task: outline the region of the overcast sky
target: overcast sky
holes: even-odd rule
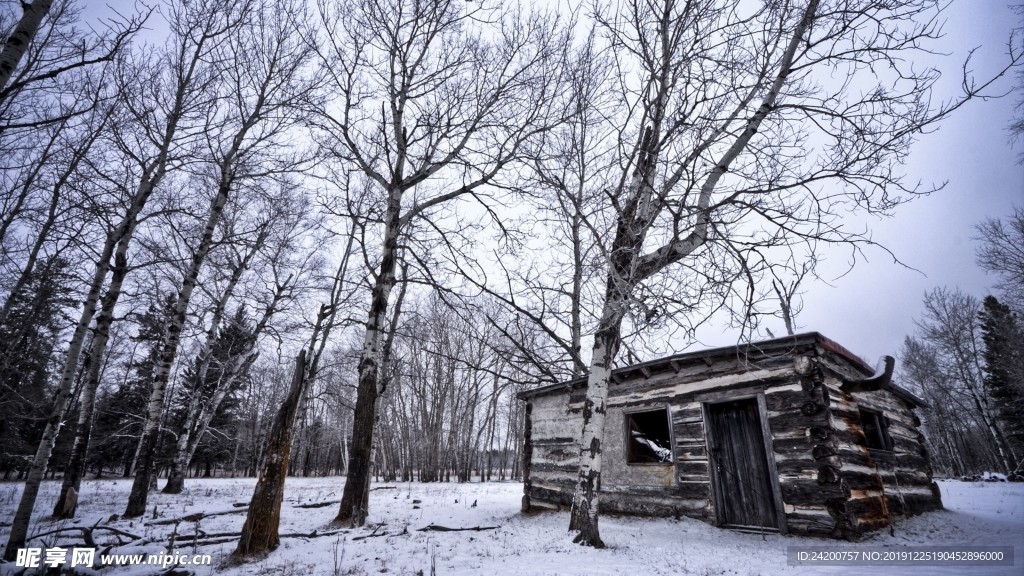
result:
[[[912,180],[921,180],[923,185],[947,183],[944,189],[898,208],[891,218],[864,219],[863,224],[872,230],[873,237],[914,270],[898,265],[883,250],[869,248],[850,273],[835,279],[849,268],[850,256],[848,248],[827,252],[820,272],[830,283],[805,281],[802,312],[796,320],[798,331],[819,331],[874,364],[882,354],[896,355],[904,337],[914,331],[914,319],[920,314],[923,292],[939,286],[956,286],[981,298],[987,293],[993,281],[974,262],[974,226],[986,217],[1006,217],[1014,205],[1024,206],[1024,167],[1016,161],[1024,149],[1024,141],[1012,149],[1007,129],[1020,95],[1019,90],[1001,99],[968,102],[933,133],[921,137],[912,150],[906,172]],[[945,36],[939,46],[945,54],[920,61],[922,65],[938,67],[944,75],[938,96],[947,100],[959,94],[962,63],[972,48],[977,48],[971,67],[978,78],[990,76],[1007,61],[1006,45],[1011,29],[1024,23],[1005,0],[954,0],[946,12]],[[687,349],[735,344],[740,333],[711,326],[697,333],[700,340]],[[1005,77],[992,92],[1006,93],[1014,88],[1016,78]],[[778,337],[786,333],[782,320],[765,323]],[[154,18],[149,25],[162,33],[160,18]]]
[[[828,285],[819,282],[806,287],[803,313],[797,319],[798,331],[817,330],[873,363],[883,354],[896,355],[905,335],[913,332],[924,292],[938,286],[956,286],[981,298],[989,291],[993,279],[975,265],[975,224],[987,217],[1006,217],[1014,205],[1024,206],[1024,167],[1016,162],[1019,154],[1024,151],[1024,141],[1011,148],[1008,129],[1020,90],[1002,99],[970,102],[935,132],[925,136],[913,147],[906,174],[927,183],[949,182],[943,190],[900,207],[892,218],[866,220],[875,240],[892,250],[903,262],[919,271],[902,268],[881,250],[867,250],[868,261],[859,260],[852,272]],[[979,78],[1006,62],[1006,41],[1013,26],[1021,26],[1021,18],[1002,0],[958,0],[948,10],[942,49],[947,55],[926,63],[943,70],[943,97],[952,97],[959,88],[960,66],[970,49],[979,46],[971,65]],[[848,267],[849,251],[829,252],[823,274],[833,276]],[[736,334],[701,334],[704,345],[727,345],[736,341]],[[999,85],[1002,92],[1013,90],[1015,78],[1007,78]],[[777,335],[786,334],[781,320],[767,326]]]

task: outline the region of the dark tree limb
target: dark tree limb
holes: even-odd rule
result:
[[[419,529],[416,531],[423,532],[431,531],[438,532],[447,532],[470,531],[485,531],[498,529],[501,526],[482,526],[458,528],[454,528],[438,525],[432,523],[427,526]]]

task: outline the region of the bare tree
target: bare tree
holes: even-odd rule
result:
[[[563,104],[565,110],[563,122],[545,135],[544,144],[533,149],[521,187],[530,209],[517,221],[507,217],[503,223],[505,234],[504,249],[494,257],[500,275],[488,270],[488,281],[466,278],[477,288],[500,300],[504,307],[515,312],[512,322],[542,333],[555,357],[540,353],[536,346],[509,352],[524,356],[537,372],[536,382],[559,381],[583,375],[588,367],[582,354],[584,334],[590,333],[595,322],[592,303],[601,270],[602,244],[606,223],[601,221],[600,200],[607,182],[605,164],[612,158],[606,142],[614,131],[604,117],[614,91],[610,64],[596,55],[599,50],[593,31],[579,46],[563,45],[564,79],[567,90]],[[495,329],[510,335],[509,317],[488,315]],[[530,263],[525,267],[514,267],[506,263],[520,260]],[[544,254],[544,258],[533,259],[533,251]]]
[[[258,341],[270,332],[272,322],[285,306],[295,298],[295,287],[313,271],[291,268],[283,279],[280,272],[263,269],[271,285],[259,315],[246,340],[217,366],[218,378],[213,388],[204,394],[198,389],[198,385],[204,383],[215,360],[213,356],[214,348],[220,333],[224,312],[243,273],[251,267],[259,252],[267,252],[262,258],[283,265],[286,253],[297,250],[304,237],[309,237],[311,222],[303,204],[288,196],[294,190],[297,197],[307,192],[300,187],[293,188],[283,183],[278,197],[256,205],[262,208],[253,241],[240,256],[223,292],[214,303],[209,327],[197,356],[193,379],[197,389],[191,392],[185,412],[183,425],[178,429],[175,445],[170,454],[170,467],[164,493],[180,493],[183,488],[185,471],[222,402],[234,391],[238,380],[259,354]]]
[[[965,453],[980,442],[993,456],[992,461],[1005,472],[1013,471],[1016,464],[1013,453],[998,417],[998,407],[994,404],[986,384],[983,355],[984,345],[978,320],[982,307],[977,299],[956,289],[937,288],[924,295],[925,315],[917,321],[918,339],[910,338],[904,348],[904,362],[909,364],[908,371],[915,379],[927,396],[940,397],[943,401],[934,403],[940,410],[953,406],[958,421],[968,414],[979,434],[973,435],[974,442],[964,441],[952,451]],[[937,423],[938,428],[952,423]],[[961,426],[960,434],[969,431]]]
[[[325,38],[315,47],[331,77],[339,101],[324,112],[325,146],[358,171],[373,185],[370,212],[361,218],[380,227],[379,235],[372,232],[371,295],[359,368],[359,380],[347,479],[337,520],[364,523],[377,399],[381,391],[379,373],[388,317],[389,298],[394,285],[401,237],[419,219],[423,229],[445,233],[443,218],[426,219],[446,206],[464,198],[483,202],[487,184],[493,184],[537,136],[550,128],[551,102],[555,94],[555,37],[552,20],[536,16],[515,18],[509,13],[450,0],[397,4],[370,0],[320,4]]]
[[[136,217],[149,194],[142,190],[117,231],[107,236],[88,284],[80,316],[74,328],[64,360],[54,400],[42,432],[11,529],[11,533],[4,554],[5,559],[14,560],[17,549],[24,545],[32,512],[41,482],[47,471],[48,462],[74,392],[74,382],[80,356],[109,268],[119,236],[129,235]],[[20,75],[4,89],[8,94],[1,100],[3,124],[0,131],[29,129],[61,121],[50,116],[26,121],[11,121],[21,113],[11,111],[30,105],[29,98],[37,89],[45,91],[48,80],[68,71],[60,66],[44,71],[33,61],[31,48],[26,48],[30,56]],[[58,171],[66,179],[77,170],[77,165],[95,142],[99,132],[89,131],[84,141],[84,148],[79,147]],[[56,46],[44,40],[37,43],[37,56],[54,50],[59,56],[62,49],[59,29],[68,23],[53,19],[61,24],[48,28],[59,39]],[[86,106],[72,106],[66,114],[57,116],[62,119],[97,110],[97,100],[111,97],[107,95],[84,99],[90,104]],[[104,57],[103,61],[110,60],[124,45],[142,23],[132,20],[117,41],[115,51]],[[39,239],[47,242],[47,227],[53,220],[46,218]],[[103,107],[99,113],[101,127],[106,123],[108,107]],[[53,198],[58,198],[64,184],[59,181],[57,187],[52,190]],[[77,61],[67,65],[72,69],[88,65],[83,61]],[[87,75],[78,79],[82,82],[97,81],[102,77],[91,78]],[[30,259],[36,258],[38,240],[29,254]],[[70,10],[69,4],[61,3],[62,10]],[[83,51],[88,47],[88,40],[83,38]],[[60,57],[53,62],[68,62]],[[21,195],[15,205],[20,209]]]
[[[103,197],[94,184],[87,194],[82,181],[90,179],[84,166],[98,156],[97,143],[108,128],[117,92],[109,87],[110,61],[123,51],[145,18],[118,18],[89,31],[80,28],[78,7],[71,1],[22,3],[23,14],[15,27],[12,21],[15,4],[5,5],[0,11],[0,35],[7,38],[0,61],[11,63],[16,69],[11,84],[0,87],[0,168],[4,175],[0,192],[0,290],[8,293],[0,310],[0,327],[5,323],[14,301],[10,296],[22,291],[41,258],[66,256],[75,262],[89,240],[90,224],[86,206],[94,196]]]
[[[11,122],[12,100],[25,100],[26,92],[53,92],[62,76],[71,76],[83,69],[111,61],[119,54],[141,26],[146,17],[113,18],[105,21],[96,34],[84,35],[70,26],[78,19],[80,10],[73,0],[36,0],[32,2],[21,2],[22,14],[10,29],[3,25],[5,35],[0,53],[0,133],[13,126],[26,127],[30,124],[22,121]],[[65,109],[65,113],[56,117],[40,117],[30,125],[37,126],[73,115],[73,109]],[[15,4],[11,3],[0,9],[0,25],[8,24]]]
[[[169,51],[164,62],[173,72],[167,100],[153,103],[138,90],[138,81],[150,72],[149,79],[158,87],[162,71],[153,72],[158,68],[126,65],[119,70],[117,85],[122,104],[139,127],[133,138],[115,130],[114,137],[130,163],[136,163],[140,171],[130,173],[122,180],[125,206],[117,224],[108,232],[97,260],[81,315],[71,338],[60,379],[57,397],[26,486],[5,555],[13,558],[17,548],[23,545],[32,508],[67,405],[71,397],[72,385],[89,326],[95,314],[107,275],[113,265],[120,270],[126,270],[128,251],[142,214],[151,196],[166,174],[175,154],[172,149],[179,140],[178,130],[183,119],[197,114],[202,108],[202,101],[205,95],[195,71],[207,52],[209,39],[220,34],[210,19],[199,22],[207,25],[195,43],[191,42],[190,22],[183,20],[179,25],[177,52]],[[115,303],[123,276],[113,279],[106,292]]]
[[[849,0],[838,6],[817,1],[751,6],[738,2],[701,3],[670,0],[654,3],[634,1],[594,9],[620,78],[621,105],[608,116],[621,127],[615,143],[617,175],[606,193],[606,206],[613,211],[603,303],[595,333],[583,417],[579,471],[570,527],[581,545],[604,546],[598,531],[599,484],[609,375],[622,342],[623,323],[631,309],[643,311],[649,295],[670,293],[691,323],[726,303],[742,323],[749,322],[750,300],[769,293],[755,289],[759,273],[749,264],[770,248],[818,242],[870,244],[870,238],[843,227],[841,217],[850,210],[885,212],[919,191],[904,184],[896,168],[918,132],[949,114],[991,84],[965,78],[962,98],[933,107],[931,92],[939,72],[912,67],[908,54],[924,51],[939,32],[934,14],[939,5],[925,0],[894,5],[884,2]],[[861,70],[889,70],[877,79]],[[1015,48],[1004,74],[1021,56]],[[747,285],[745,289],[731,288],[736,280]]]
[[[925,430],[931,459],[936,468],[947,474],[962,476],[999,468],[998,455],[993,448],[992,437],[977,412],[968,389],[960,383],[956,375],[944,368],[944,351],[942,347],[919,336],[907,336],[900,351],[900,374],[903,383],[920,394],[930,406],[922,415],[922,426]]]
[[[214,244],[214,235],[229,197],[259,179],[296,170],[302,163],[288,154],[284,134],[300,120],[297,114],[304,97],[316,87],[301,77],[306,59],[301,36],[296,39],[293,27],[302,23],[301,14],[282,4],[269,2],[263,5],[225,3],[207,15],[224,39],[213,46],[212,57],[220,65],[209,73],[221,77],[218,96],[209,102],[205,131],[206,145],[210,152],[208,176],[197,179],[196,185],[214,189],[200,234],[194,243],[190,260],[181,280],[159,363],[155,371],[139,463],[125,515],[130,517],[143,514],[153,469],[161,413],[172,364],[176,358],[189,304],[208,255]],[[276,310],[276,303],[288,287],[286,282],[279,290],[258,327],[260,331]]]
[[[771,267],[772,281],[772,287],[778,299],[780,310],[780,314],[784,322],[788,335],[794,335],[795,318],[802,309],[802,302],[798,299],[800,286],[809,275],[814,275],[814,270],[817,262],[813,254],[796,265],[783,267],[791,275],[791,279],[780,278],[775,267]]]
[[[273,421],[260,459],[257,485],[252,496],[249,511],[242,529],[238,545],[231,557],[237,562],[247,557],[264,554],[275,549],[279,543],[280,508],[283,498],[284,484],[288,471],[296,417],[311,385],[320,375],[320,365],[332,331],[340,325],[338,314],[341,305],[347,300],[352,246],[358,229],[353,222],[345,248],[334,276],[328,303],[321,306],[315,320],[308,347],[298,354],[290,388]]]
[[[996,218],[988,218],[975,227],[981,244],[977,250],[977,261],[986,271],[996,274],[999,279],[996,287],[1003,291],[1007,300],[1013,303],[1018,311],[1024,311],[1024,208],[1015,207],[1012,213],[1004,219]]]
[[[35,36],[43,19],[51,8],[52,0],[37,0],[33,2],[22,4],[23,14],[16,27],[5,40],[3,48],[0,52],[0,90],[4,89]]]

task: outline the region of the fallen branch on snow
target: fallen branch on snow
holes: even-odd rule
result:
[[[28,540],[38,539],[46,536],[68,532],[79,532],[86,547],[100,547],[96,544],[94,533],[97,531],[106,531],[118,536],[118,545],[124,544],[120,537],[123,536],[132,540],[138,540],[142,537],[114,527],[93,525],[94,526],[68,526],[36,534],[28,538]]]
[[[237,542],[240,537],[240,533],[207,533],[200,531],[200,533],[179,535],[176,538],[176,542],[181,546],[192,546],[197,547],[228,543],[233,542]],[[316,530],[309,533],[290,533],[280,534],[278,538],[295,538],[308,539],[335,535],[349,532],[349,530],[341,529],[320,532]]]
[[[431,531],[446,532],[469,531],[484,531],[497,529],[501,526],[482,526],[459,528],[454,528],[442,526],[440,525],[430,524],[427,526],[416,531]]]
[[[340,503],[340,500],[331,500],[333,501],[320,502],[316,503],[300,504],[293,505],[294,508],[300,508],[307,509],[320,508],[338,504]]]
[[[244,513],[248,511],[248,505],[244,508],[238,508],[231,510],[222,511],[218,512],[206,513],[201,512],[175,518],[153,521],[145,524],[145,526],[151,526],[177,524],[183,522],[195,522],[203,519],[209,517],[224,515]]]

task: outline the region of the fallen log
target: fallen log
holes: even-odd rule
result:
[[[149,522],[143,525],[148,526],[168,525],[184,522],[194,522],[199,521],[205,518],[216,516],[243,513],[248,511],[248,507],[243,508],[238,508],[231,510],[207,513],[201,512],[195,513],[180,517]]]
[[[382,523],[376,525],[371,533],[367,535],[358,536],[351,539],[353,541],[357,541],[375,537],[387,536],[388,534],[386,532],[382,533],[377,533],[385,525]]]
[[[469,531],[484,531],[497,529],[501,526],[482,526],[459,528],[454,528],[438,525],[432,523],[425,527],[417,530],[418,531],[431,531],[446,532]]]
[[[331,500],[333,501],[320,502],[316,503],[300,504],[293,505],[294,508],[300,508],[307,509],[320,508],[339,504],[341,500]]]
[[[177,544],[183,547],[199,547],[233,542],[237,542],[242,534],[238,533],[199,533],[197,534],[191,534],[177,535],[176,540]],[[281,538],[295,538],[308,539],[335,535],[350,532],[346,529],[338,529],[321,532],[315,530],[309,533],[287,533],[278,535]]]
[[[142,537],[120,529],[108,526],[96,526],[92,529],[97,530],[103,530],[111,532],[117,535],[124,536],[131,539],[136,540],[140,539]]]

